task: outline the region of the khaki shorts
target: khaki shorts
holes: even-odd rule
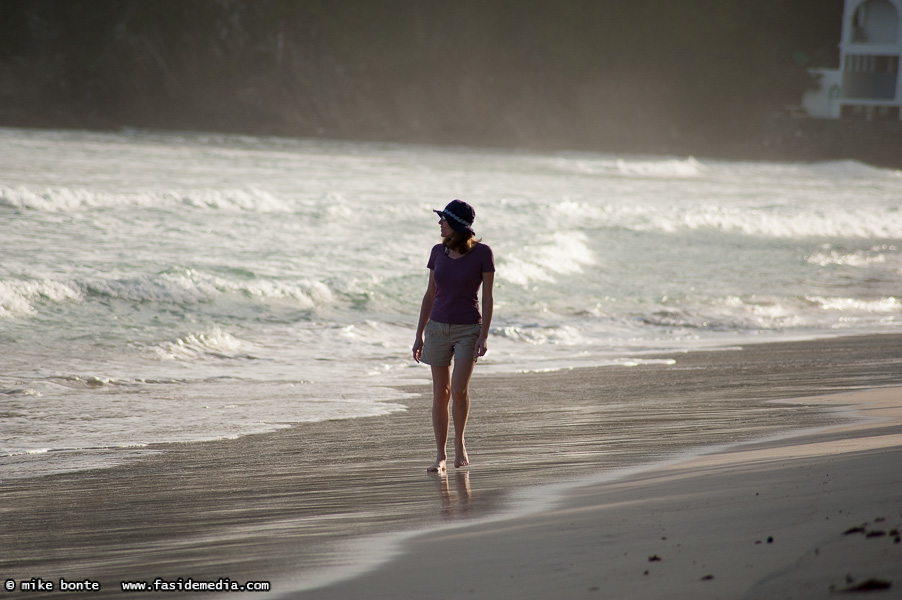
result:
[[[475,360],[476,342],[481,331],[481,324],[448,324],[429,320],[426,325],[424,332],[424,346],[421,358],[423,363],[433,366],[451,366],[452,355],[455,360]]]

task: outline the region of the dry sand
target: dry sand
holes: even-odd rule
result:
[[[210,443],[163,445],[156,455],[109,469],[3,481],[0,485],[0,580],[93,580],[103,585],[97,597],[122,595],[119,582],[187,579],[273,582],[272,597],[328,575],[346,577],[365,562],[381,558],[383,535],[404,532],[403,555],[362,577],[301,593],[303,598],[390,598],[741,597],[793,597],[766,587],[784,585],[803,592],[805,577],[814,577],[812,597],[824,597],[830,587],[874,578],[894,580],[884,598],[900,591],[900,577],[883,571],[887,564],[899,567],[899,547],[890,536],[866,537],[867,532],[900,527],[902,488],[899,419],[855,426],[849,414],[809,397],[877,387],[895,403],[902,385],[902,335],[877,335],[749,346],[728,350],[674,355],[672,364],[605,368],[509,377],[476,377],[468,440],[473,467],[444,478],[424,473],[433,456],[428,395],[409,401],[409,411],[385,417],[300,425],[272,433]],[[549,485],[571,489],[552,508],[539,502],[512,503],[526,489]],[[803,438],[735,446],[788,432],[828,426],[847,426]],[[738,448],[691,461],[672,462],[697,449]],[[842,535],[848,528],[866,523],[865,534]],[[856,403],[858,396],[835,396],[830,402]],[[646,465],[671,461],[668,469],[648,470]],[[795,405],[768,401],[806,397]],[[526,506],[533,512],[503,520]],[[53,592],[41,598],[74,596]],[[539,487],[537,502],[549,488]]]

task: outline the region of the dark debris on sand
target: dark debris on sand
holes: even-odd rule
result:
[[[870,578],[856,583],[852,577],[848,576],[847,577],[848,586],[837,591],[841,593],[852,593],[876,591],[882,591],[890,589],[892,585],[891,581],[874,578]]]
[[[830,586],[830,592],[849,593],[856,593],[889,590],[892,586],[892,581],[876,577],[869,577],[860,581],[848,573],[845,579],[846,586],[838,589],[834,586]],[[894,543],[900,543],[899,530],[895,528],[888,531],[869,527],[870,523],[866,522],[862,524],[851,527],[844,531],[841,535],[846,536],[861,534],[867,539],[877,539],[887,537],[893,538]],[[872,523],[886,523],[886,517],[876,517]]]

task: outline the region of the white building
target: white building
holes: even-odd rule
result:
[[[900,74],[900,59],[902,55],[902,0],[845,0],[839,69],[813,69],[812,73],[819,75],[820,89],[805,94],[802,103],[809,116],[823,118],[855,117],[869,119],[902,119],[902,78]]]

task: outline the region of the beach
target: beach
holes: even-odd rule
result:
[[[660,363],[475,378],[468,441],[472,467],[441,477],[424,472],[433,455],[427,388],[418,385],[406,411],[377,417],[300,424],[273,432],[214,442],[163,444],[153,448],[157,453],[110,468],[2,481],[0,574],[14,584],[37,579],[58,584],[41,597],[63,596],[58,580],[99,582],[99,595],[122,596],[121,582],[268,582],[271,594],[310,598],[613,597],[819,597],[866,580],[890,581],[899,569],[900,547],[889,532],[902,526],[902,480],[899,476],[902,335],[888,334],[765,344],[665,355]],[[172,597],[193,595],[174,586]],[[896,576],[890,595],[902,586]],[[861,534],[842,534],[863,525]]]
[[[742,447],[571,489],[559,505],[537,513],[417,536],[390,563],[355,579],[294,598],[727,598],[826,598],[835,593],[889,592],[876,597],[899,597],[902,556],[902,484],[898,468],[902,455],[902,388],[806,399],[812,403],[852,406],[877,422]]]
[[[0,280],[0,398],[11,417],[0,420],[0,480],[113,466],[162,444],[241,438],[304,423],[377,417],[405,410],[429,379],[429,370],[410,359],[410,339],[426,283],[429,249],[441,239],[433,210],[460,196],[477,210],[477,234],[494,250],[497,273],[491,352],[476,370],[479,377],[548,372],[599,367],[669,363],[669,354],[758,343],[897,331],[902,308],[897,285],[902,265],[902,179],[898,172],[851,162],[798,164],[579,153],[542,153],[195,133],[0,130],[0,237],[5,241]],[[619,418],[612,393],[593,405],[606,423]],[[593,455],[604,459],[625,446],[610,436],[608,446]],[[367,231],[380,231],[390,242],[375,252]],[[629,407],[638,416],[655,407]],[[515,439],[528,444],[532,428]],[[536,440],[540,453],[546,446],[543,432]]]

